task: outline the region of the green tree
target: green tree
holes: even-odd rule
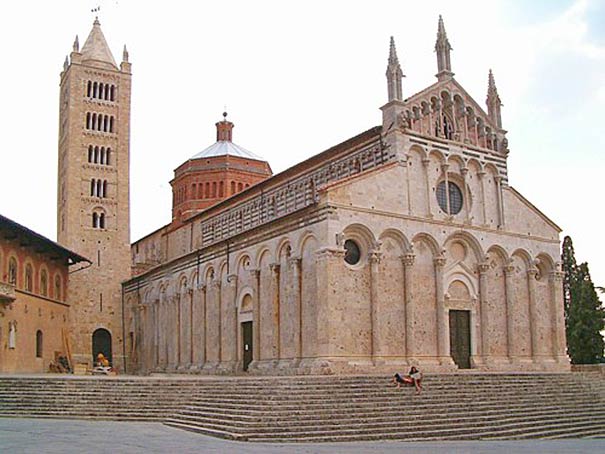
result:
[[[572,240],[570,236],[565,236],[562,246],[562,271],[564,272],[563,283],[564,312],[565,318],[566,330],[568,330],[569,310],[571,299],[572,282],[574,281],[577,274],[577,265]],[[568,337],[569,339],[569,332],[567,332]]]
[[[566,328],[568,352],[573,364],[587,364],[599,362],[603,357],[605,343],[601,332],[605,327],[605,311],[602,307],[589,273],[588,264],[584,262],[578,266],[570,268],[572,273],[569,280],[569,304],[566,316]]]

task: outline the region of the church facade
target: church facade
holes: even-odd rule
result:
[[[78,225],[63,241],[83,256],[96,257],[101,243],[108,247],[88,275],[81,274],[82,286],[73,297],[89,303],[74,302],[74,326],[81,331],[82,356],[90,355],[85,345],[98,328],[113,333],[113,350],[121,350],[127,373],[169,372],[220,374],[248,373],[265,374],[385,372],[413,364],[426,370],[443,371],[472,368],[482,370],[570,370],[566,349],[559,251],[559,228],[510,185],[507,171],[508,143],[501,119],[501,103],[491,71],[488,78],[487,111],[482,108],[454,78],[450,58],[451,48],[440,17],[435,48],[438,63],[437,82],[405,99],[395,43],[391,40],[387,71],[388,102],[382,107],[383,123],[273,176],[266,160],[232,142],[234,125],[226,117],[217,124],[217,141],[174,170],[172,222],[132,244],[129,252],[123,248],[128,224],[128,128],[130,67],[125,53],[123,65],[93,69],[101,84],[115,79],[119,98],[87,101],[78,120],[87,128],[89,114],[102,116],[101,131],[80,133],[70,149],[94,161],[96,146],[116,150],[113,170],[88,162],[74,170],[82,194],[67,196],[68,201],[78,200],[72,216],[66,206],[68,225]],[[111,316],[101,313],[97,292],[84,282],[97,282],[114,309]],[[104,118],[115,111],[116,131],[104,131]],[[97,191],[98,172],[107,175],[108,193]],[[87,64],[111,63],[105,53]],[[103,227],[94,224],[96,212],[105,214]],[[68,241],[81,235],[90,248]],[[74,66],[74,56],[63,77],[69,78]],[[115,275],[99,280],[107,268]],[[79,90],[88,90],[81,77]]]

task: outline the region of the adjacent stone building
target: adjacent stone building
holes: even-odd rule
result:
[[[0,373],[47,372],[51,361],[56,361],[58,355],[66,355],[69,348],[69,328],[70,306],[66,297],[68,293],[68,275],[89,265],[88,260],[48,239],[9,219],[0,215]]]
[[[192,168],[191,161],[178,168],[173,183],[173,222],[131,245],[131,256],[137,275],[123,283],[124,314],[129,370],[141,373],[168,371],[204,373],[333,373],[391,371],[414,363],[428,370],[450,371],[460,367],[487,370],[568,370],[559,265],[559,228],[509,184],[507,165],[509,149],[501,117],[501,103],[493,77],[489,72],[486,112],[454,78],[450,57],[451,47],[440,17],[435,48],[438,66],[437,81],[418,93],[405,98],[395,44],[391,41],[387,70],[388,103],[382,107],[383,123],[276,175],[261,160],[249,155],[241,157],[259,177],[248,186],[232,190],[233,175],[200,166],[187,181],[183,172]],[[231,154],[215,144],[213,157],[229,170]],[[221,137],[221,128],[228,128],[225,120],[217,125],[225,150],[231,149],[232,136]],[[217,182],[219,189],[206,191],[206,182]],[[95,204],[86,202],[88,214]],[[209,194],[210,203],[200,203]]]

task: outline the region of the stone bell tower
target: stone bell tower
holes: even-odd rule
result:
[[[58,190],[57,229],[59,243],[91,260],[92,264],[89,268],[69,274],[68,302],[70,306],[71,348],[74,362],[92,362],[94,356],[101,352],[111,359],[114,366],[123,369],[124,357],[128,353],[122,319],[121,282],[130,277],[129,163],[130,110],[131,94],[131,68],[125,46],[121,65],[117,65],[102,32],[99,22],[96,18],[91,31],[81,50],[77,35],[70,56],[66,58],[60,77],[60,112],[58,152]]]

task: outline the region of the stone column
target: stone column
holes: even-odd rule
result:
[[[468,170],[467,166],[461,169],[463,181],[463,191],[464,201],[463,201],[465,212],[465,219],[466,223],[470,223],[470,203],[468,187],[467,180]]]
[[[180,297],[176,295],[173,295],[168,298],[167,313],[168,311],[168,328],[167,332],[168,348],[168,355],[167,368],[172,371],[177,368],[177,361],[180,332],[178,325],[178,309]]]
[[[446,163],[441,165],[441,168],[444,175],[445,188],[446,196],[446,216],[451,216],[450,200],[449,191],[449,177],[448,172],[449,168],[449,164]]]
[[[513,282],[515,269],[512,264],[504,265],[505,281],[506,301],[507,335],[507,355],[511,361],[516,360],[517,351],[515,339],[515,330],[513,318],[514,304],[514,284]]]
[[[298,363],[302,357],[302,311],[301,278],[301,257],[291,257],[289,260],[290,268],[292,271],[292,286],[294,310],[294,315],[295,319],[293,324],[295,328],[294,341],[295,359]]]
[[[426,198],[426,213],[427,217],[432,218],[433,216],[431,209],[430,187],[429,176],[428,168],[431,160],[427,158],[422,159],[425,180],[426,186],[425,184]]]
[[[369,254],[370,272],[370,358],[373,364],[375,364],[375,357],[379,350],[379,332],[377,324],[379,297],[378,299],[378,278],[379,274],[380,252],[373,251]]]
[[[479,334],[480,338],[478,343],[481,349],[480,354],[485,362],[490,362],[491,350],[489,332],[489,322],[488,299],[488,281],[489,263],[483,262],[478,265],[479,279],[479,311],[480,327]]]
[[[436,334],[437,354],[440,365],[449,365],[453,363],[449,352],[449,337],[446,335],[449,331],[446,321],[445,296],[443,270],[447,259],[443,256],[439,256],[434,258],[436,300],[435,311],[436,309]]]
[[[406,202],[408,216],[412,214],[411,198],[410,177],[410,171],[409,167],[410,163],[410,156],[407,152],[404,156],[405,156],[405,160],[403,160],[399,163],[403,166],[405,166],[406,178]]]
[[[528,293],[529,324],[529,328],[531,351],[531,355],[534,362],[538,361],[538,335],[537,331],[538,323],[538,314],[536,304],[536,280],[538,269],[532,266],[527,271]]]
[[[551,299],[551,311],[553,323],[553,337],[552,341],[553,347],[553,355],[558,363],[563,364],[569,364],[569,359],[566,353],[566,339],[565,324],[563,302],[563,289],[562,284],[564,273],[560,271],[552,271],[549,276],[549,280]]]
[[[496,183],[497,201],[498,211],[499,223],[498,228],[504,228],[505,224],[504,213],[503,201],[502,190],[502,184],[503,176],[495,176],[494,178]]]
[[[207,285],[204,283],[199,286],[200,301],[199,306],[199,312],[200,326],[198,333],[202,332],[199,338],[199,344],[195,350],[194,364],[196,364],[198,369],[202,369],[207,359],[208,331],[207,306]]]
[[[159,324],[159,318],[160,304],[159,300],[154,300],[152,308],[153,320],[152,325],[153,323],[153,369],[156,370],[158,369],[160,362],[160,344],[159,331],[160,333]]]
[[[272,304],[274,348],[273,349],[275,360],[279,360],[281,356],[280,347],[281,340],[280,338],[281,334],[280,329],[280,263],[270,263],[271,277]]]
[[[189,288],[185,292],[181,292],[179,309],[180,315],[180,332],[179,365],[179,369],[188,369],[191,365],[191,305],[193,290]]]
[[[405,353],[409,361],[412,361],[414,353],[416,353],[413,335],[413,323],[412,316],[413,294],[412,288],[413,274],[413,268],[415,257],[415,255],[411,253],[406,253],[402,259],[404,267],[405,303]]]
[[[217,362],[220,363],[223,357],[222,348],[222,283],[219,277],[212,282],[214,293],[216,299],[217,311],[217,318],[216,322],[218,326],[217,336],[215,341],[217,345]]]
[[[226,328],[231,327],[231,336],[227,331],[227,339],[231,338],[233,342],[225,343],[224,347],[228,347],[227,350],[226,360],[230,362],[229,368],[235,370],[240,353],[238,340],[240,337],[238,322],[238,306],[237,302],[238,282],[238,275],[232,274],[227,277],[227,281],[229,293],[227,304],[232,307],[227,307],[228,318],[226,321]]]
[[[483,226],[487,225],[486,201],[485,180],[484,176],[485,178],[486,173],[483,169],[478,172],[478,177],[480,181],[481,194],[482,208]]]
[[[253,362],[261,360],[261,334],[260,299],[261,298],[260,291],[260,269],[251,269],[250,271],[253,294],[252,293],[253,303]],[[250,366],[255,367],[252,363]]]

